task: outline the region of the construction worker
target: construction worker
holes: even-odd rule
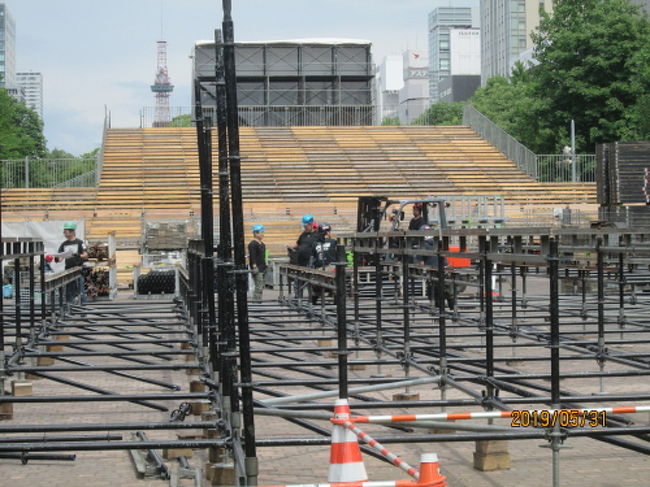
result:
[[[265,228],[262,224],[257,224],[252,226],[253,238],[248,245],[249,263],[254,283],[253,302],[261,302],[264,286],[265,273],[267,268],[266,255],[266,247],[263,241]]]
[[[416,262],[421,265],[431,266],[435,268],[437,273],[439,267],[443,267],[443,273],[448,263],[446,258],[442,255],[440,261],[436,255],[427,255],[425,256],[416,256]],[[439,297],[437,285],[437,279],[429,279],[426,284],[426,294],[428,298],[433,298],[437,308],[439,305]],[[446,282],[443,292],[444,297],[447,301],[449,309],[453,309],[454,305],[453,289],[453,285],[448,282]],[[420,248],[431,252],[435,250],[433,236],[429,235],[424,237]],[[418,230],[431,230],[430,226],[425,224]]]
[[[336,261],[337,257],[337,241],[331,237],[331,226],[327,223],[322,223],[319,227],[318,231],[319,237],[313,244],[312,252],[312,256],[314,267],[325,270],[329,272],[334,272],[335,267],[332,263]],[[323,293],[323,289],[319,287],[314,287],[312,294],[312,304],[317,304],[319,298]]]
[[[303,231],[300,235],[295,243],[287,246],[289,251],[290,263],[301,266],[309,267],[312,262],[312,248],[314,244],[318,239],[320,235],[317,229],[318,227],[312,214],[306,214],[301,218],[301,223],[303,227]],[[305,285],[305,283],[295,279],[295,288],[296,298],[301,299]]]
[[[319,239],[320,235],[318,231],[318,226],[314,220],[314,217],[310,214],[305,214],[302,218],[303,231],[292,248],[297,252],[297,265],[306,266],[311,266],[312,249],[315,242]]]
[[[314,267],[330,270],[334,267],[330,264],[336,260],[337,256],[337,241],[331,237],[331,226],[327,223],[322,223],[319,227],[320,238],[313,243],[312,252]]]
[[[58,248],[59,255],[54,259],[57,262],[65,261],[65,270],[82,266],[83,262],[88,259],[88,254],[84,242],[76,237],[77,224],[73,221],[64,222],[63,231],[65,239]],[[76,282],[72,282],[67,285],[66,292],[67,301],[71,303],[83,288],[83,276]]]
[[[422,226],[426,224],[426,222],[422,215],[423,207],[423,203],[414,203],[412,211],[414,217],[410,220],[408,230],[419,230]]]

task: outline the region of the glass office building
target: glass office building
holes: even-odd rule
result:
[[[20,72],[16,73],[16,78],[17,86],[23,89],[25,99],[24,103],[35,111],[43,121],[43,81],[42,74],[38,72],[28,71],[26,72]]]
[[[0,3],[0,86],[5,87],[15,87],[15,77],[16,73],[15,62],[15,40],[16,36],[15,27],[15,23],[5,3]]]
[[[552,11],[552,0],[481,0],[481,25],[482,29],[481,56],[481,84],[485,85],[488,79],[495,76],[509,76],[514,65],[522,53],[533,46],[531,34],[539,25],[541,10]]]
[[[480,0],[438,0],[433,2],[434,9],[429,13],[428,22],[429,56],[429,94],[431,103],[437,102],[439,98],[439,91],[438,82],[451,75],[451,64],[450,31],[453,29],[480,28]]]

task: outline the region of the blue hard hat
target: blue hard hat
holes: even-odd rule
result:
[[[305,225],[312,223],[313,223],[314,219],[313,215],[309,214],[305,214],[302,218],[302,224]]]
[[[265,229],[264,225],[259,224],[255,224],[252,228],[253,233],[264,232],[265,230]]]

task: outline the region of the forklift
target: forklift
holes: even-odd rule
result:
[[[432,198],[401,200],[392,200],[383,196],[361,196],[358,200],[357,223],[357,232],[380,232],[381,221],[388,218],[391,222],[391,232],[400,231],[400,224],[405,218],[404,208],[408,205],[414,204],[421,205],[422,212],[422,216],[427,225],[436,227],[442,230],[448,228],[445,209],[449,207],[449,203],[440,198]],[[437,213],[437,218],[433,217]]]

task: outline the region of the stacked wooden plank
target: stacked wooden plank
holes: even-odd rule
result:
[[[469,127],[459,126],[429,127],[374,127],[244,127],[240,128],[244,209],[247,232],[254,222],[268,226],[267,240],[271,254],[284,255],[284,244],[293,241],[300,230],[299,219],[303,213],[313,213],[318,220],[333,223],[336,233],[354,229],[357,198],[362,195],[382,195],[398,198],[451,195],[502,195],[508,212],[522,213],[527,208],[550,209],[567,205],[594,205],[595,185],[590,183],[542,184],[530,177]],[[139,249],[142,245],[144,222],[166,222],[197,219],[200,215],[198,155],[195,128],[108,129],[104,151],[104,161],[98,188],[75,190],[4,190],[2,197],[3,219],[29,218],[86,219],[86,237],[98,241],[114,230],[120,249]],[[213,135],[214,182],[218,181],[217,162],[218,140]],[[214,212],[218,216],[218,200],[215,190]]]

